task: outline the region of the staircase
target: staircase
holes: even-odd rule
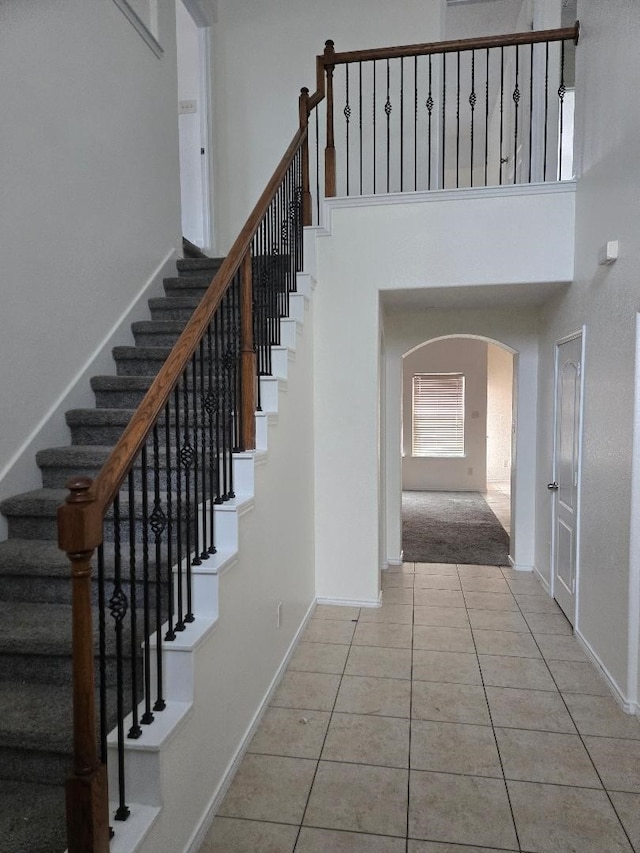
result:
[[[71,665],[70,661],[71,593],[68,557],[57,548],[56,509],[66,496],[65,483],[71,475],[96,475],[158,372],[221,263],[220,259],[190,258],[177,261],[178,275],[164,280],[166,296],[149,300],[151,319],[131,325],[136,345],[114,348],[115,375],[94,377],[91,381],[97,407],[68,411],[66,417],[71,436],[71,446],[46,449],[36,455],[42,474],[43,488],[5,499],[0,506],[9,523],[9,538],[0,544],[0,781],[0,853],[61,853],[66,848],[63,783],[68,773],[71,750]]]

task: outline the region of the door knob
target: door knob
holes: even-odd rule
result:
[[[554,482],[548,484],[547,486],[548,490],[552,491],[556,491],[560,488],[559,487],[558,483],[554,481]]]

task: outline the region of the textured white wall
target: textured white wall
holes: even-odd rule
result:
[[[166,54],[159,60],[113,2],[87,3],[82,0],[0,4],[0,109],[4,118],[0,135],[0,159],[3,165],[0,209],[2,308],[0,315],[0,389],[4,403],[0,439],[0,495],[7,496],[5,475],[20,462],[22,448],[110,329],[178,241],[180,236],[176,99],[175,20],[172,0],[159,3],[159,37]],[[20,477],[21,488],[36,487],[40,482],[32,455]],[[68,433],[60,415],[52,428],[55,443],[65,443]],[[82,401],[92,405],[93,397],[87,384]]]
[[[510,479],[512,423],[513,371],[513,355],[499,346],[489,345],[487,355],[487,481],[502,481]]]
[[[567,186],[557,193],[528,196],[520,192],[450,194],[436,203],[429,201],[347,208],[337,206],[333,211],[331,236],[318,238],[318,287],[316,291],[315,396],[321,403],[315,409],[316,547],[317,593],[323,597],[374,602],[378,594],[377,568],[382,560],[399,559],[400,439],[400,357],[411,348],[442,334],[480,334],[520,351],[522,472],[518,485],[522,525],[515,530],[515,557],[517,564],[531,567],[533,560],[534,478],[537,364],[537,326],[530,314],[508,325],[519,312],[483,312],[407,310],[404,316],[414,334],[398,338],[398,331],[385,322],[387,365],[397,364],[397,376],[386,367],[387,513],[387,555],[379,555],[378,522],[381,502],[378,476],[380,291],[413,289],[440,287],[473,286],[501,283],[536,285],[546,281],[572,280],[573,272],[573,193]]]
[[[333,39],[338,51],[438,40],[441,36],[444,0],[399,0],[395,3],[369,0],[364,13],[362,3],[354,0],[247,0],[219,0],[217,21],[214,27],[214,110],[216,197],[219,251],[227,251],[298,127],[298,95],[303,85],[315,92],[315,56],[323,52],[326,39]]]
[[[546,485],[551,471],[552,437],[551,433],[553,354],[554,341],[584,325],[586,329],[583,465],[581,497],[582,532],[577,627],[629,701],[638,701],[629,691],[629,669],[637,673],[637,634],[628,655],[629,638],[638,617],[639,605],[634,579],[638,564],[637,543],[630,550],[630,529],[638,524],[630,515],[632,456],[638,452],[633,442],[634,402],[634,374],[640,245],[637,223],[637,201],[640,196],[640,104],[630,94],[640,85],[640,68],[633,60],[640,37],[640,8],[630,0],[613,0],[605,4],[579,3],[578,12],[582,27],[576,70],[576,164],[579,181],[576,198],[576,279],[573,287],[550,306],[545,318],[545,332],[541,342],[541,449],[537,494],[539,529],[536,545],[536,565],[549,576],[550,503]],[[610,239],[620,239],[621,257],[613,266],[597,266],[597,250]],[[614,80],[624,81],[624,86],[611,85]]]
[[[403,386],[402,403],[403,443],[402,478],[403,490],[484,491],[486,487],[487,401],[487,343],[470,339],[446,339],[426,344],[403,358]],[[412,378],[415,373],[453,373],[463,373],[465,380],[465,402],[464,457],[458,458],[412,457]]]

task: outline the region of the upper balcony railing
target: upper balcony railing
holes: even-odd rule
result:
[[[317,57],[317,90],[312,96],[303,88],[301,99],[309,114],[325,100],[325,109],[316,109],[310,124],[311,161],[315,172],[315,220],[319,219],[321,194],[328,197],[555,181],[572,178],[574,48],[579,38],[578,22],[573,27],[500,36],[339,53],[328,40],[323,54]]]

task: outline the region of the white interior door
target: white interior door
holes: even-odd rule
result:
[[[554,479],[549,488],[553,497],[553,540],[552,549],[553,591],[554,597],[571,623],[575,624],[579,546],[579,515],[578,511],[579,495],[581,410],[582,404],[582,333],[556,343],[555,401]]]

